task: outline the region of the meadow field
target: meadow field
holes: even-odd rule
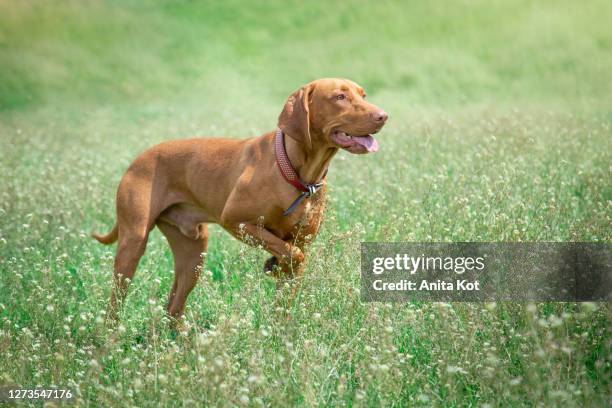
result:
[[[360,300],[359,250],[361,241],[612,241],[612,3],[608,1],[499,1],[461,0],[449,2],[383,1],[324,2],[66,1],[0,0],[0,386],[70,388],[77,406],[103,407],[196,406],[480,406],[607,406],[612,390],[611,307],[606,303],[365,303]],[[379,136],[380,152],[363,157],[340,152],[329,169],[327,213],[320,235],[310,249],[310,259],[300,294],[286,311],[279,304],[273,281],[261,271],[267,253],[241,244],[213,225],[204,273],[186,306],[187,333],[172,332],[163,311],[173,277],[172,255],[162,235],[154,229],[116,328],[105,324],[115,246],[106,247],[89,238],[90,231],[108,232],[114,223],[114,194],[121,175],[136,155],[159,141],[203,135],[250,137],[273,129],[286,97],[304,83],[319,77],[349,77],[364,86],[370,101],[390,112],[389,122]]]

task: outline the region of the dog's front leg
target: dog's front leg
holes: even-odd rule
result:
[[[297,246],[291,243],[284,241],[262,226],[253,224],[242,223],[237,225],[223,225],[227,230],[240,240],[254,246],[260,245],[266,250],[273,255],[276,261],[271,261],[268,266],[272,269],[276,265],[280,272],[273,275],[279,279],[278,284],[284,283],[280,281],[288,278],[292,279],[301,277],[305,256],[302,250]]]
[[[287,262],[296,266],[300,264],[304,261],[304,255],[301,249],[297,246],[283,240],[275,235],[264,227],[258,225],[245,223],[241,223],[237,225],[224,225],[224,228],[237,238],[244,242],[255,246],[260,245],[282,262]]]

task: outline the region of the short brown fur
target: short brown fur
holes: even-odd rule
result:
[[[116,199],[117,222],[108,235],[92,234],[100,243],[109,244],[119,240],[114,265],[114,284],[110,301],[109,316],[114,319],[145,249],[149,232],[157,225],[168,241],[174,257],[175,276],[167,307],[168,315],[178,318],[182,315],[187,297],[196,284],[208,241],[208,223],[217,223],[237,238],[250,244],[261,244],[273,257],[266,262],[266,269],[271,270],[280,281],[301,277],[304,271],[306,246],[317,234],[324,213],[325,186],[311,198],[305,200],[288,217],[282,214],[300,193],[284,180],[275,162],[273,131],[261,136],[244,140],[201,138],[163,142],[142,153],[130,166],[120,181]],[[355,135],[377,132],[384,124],[388,116],[377,107],[365,101],[363,89],[352,81],[341,79],[322,79],[308,83],[290,96],[279,118],[278,126],[284,131],[287,154],[303,181],[313,183],[322,177],[339,147],[331,140],[331,133],[340,130]],[[340,92],[344,95],[341,101],[337,96]]]

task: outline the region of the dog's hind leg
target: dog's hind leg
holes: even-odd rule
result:
[[[150,230],[154,227],[154,221],[161,211],[158,207],[161,202],[152,203],[153,183],[149,178],[136,177],[127,172],[120,184],[117,195],[117,205],[118,245],[114,262],[113,285],[111,293],[108,316],[111,321],[117,320],[118,313],[126,296],[129,284],[132,280],[139,262],[145,251]]]
[[[174,318],[180,318],[183,314],[187,297],[195,286],[199,277],[203,260],[203,253],[207,251],[208,237],[208,230],[207,225],[202,223],[197,225],[197,232],[195,240],[190,233],[189,237],[183,234],[178,227],[162,221],[157,224],[161,232],[166,236],[174,257],[175,277],[171,292],[169,296],[167,309],[168,315]]]
[[[148,237],[148,231],[142,230],[138,232],[129,231],[120,236],[116,254],[113,278],[113,289],[112,287],[109,309],[109,318],[116,321],[118,312],[121,307],[126,296],[129,284],[132,280],[138,264],[145,250]]]

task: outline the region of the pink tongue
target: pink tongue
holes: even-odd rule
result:
[[[376,139],[370,135],[367,136],[359,137],[353,137],[353,140],[359,144],[365,147],[368,152],[375,152],[380,148]]]

